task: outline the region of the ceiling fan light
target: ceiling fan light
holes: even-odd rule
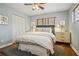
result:
[[[36,9],[38,10],[41,9],[37,6],[39,5],[35,5]]]
[[[34,6],[33,5],[32,10],[35,10],[37,8]]]

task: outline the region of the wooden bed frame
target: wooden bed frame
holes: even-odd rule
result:
[[[51,28],[52,30],[52,32],[55,36],[55,21],[56,17],[47,17],[49,18],[44,18],[36,19],[36,28]],[[52,24],[50,22],[51,20]],[[40,23],[41,23],[41,24],[40,25]]]
[[[55,25],[38,25],[35,27],[40,28],[51,28],[52,30],[52,32],[55,36]]]

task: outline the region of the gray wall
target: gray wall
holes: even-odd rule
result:
[[[71,44],[78,52],[79,54],[79,20],[77,21],[73,21],[75,22],[71,21],[75,19],[72,18],[72,12],[74,8],[75,8],[77,4],[73,4],[70,10],[69,11],[69,26],[70,24],[69,28],[72,36],[71,43]]]
[[[30,17],[25,14],[24,14],[13,9],[9,7],[2,4],[0,4],[0,15],[4,15],[8,17],[9,19],[9,24],[5,25],[1,25],[0,23],[0,46],[4,45],[10,42],[12,42],[13,38],[12,40],[12,15],[16,15],[24,17],[26,20],[26,30],[30,28]]]
[[[62,12],[57,12],[44,14],[33,16],[32,15],[31,20],[35,20],[40,18],[44,18],[47,17],[45,18],[50,17],[56,17],[56,21],[65,20],[66,27],[66,31],[69,31],[69,23],[68,14],[69,16],[68,11],[60,11]]]

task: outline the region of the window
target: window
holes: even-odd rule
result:
[[[79,3],[74,9],[72,13],[72,17],[73,17],[72,21],[78,21],[79,19]]]
[[[61,21],[56,21],[55,28],[55,32],[65,32],[65,21],[63,20],[59,20]]]

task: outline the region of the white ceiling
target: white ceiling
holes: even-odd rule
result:
[[[20,11],[21,12],[25,13],[30,16],[42,14],[47,13],[56,12],[63,11],[67,10],[71,7],[72,3],[48,3],[44,4],[45,9],[43,10],[37,10],[33,11],[32,8],[32,6],[31,5],[27,6],[26,6],[22,3],[7,3],[4,5],[7,5],[15,9],[16,10]]]

